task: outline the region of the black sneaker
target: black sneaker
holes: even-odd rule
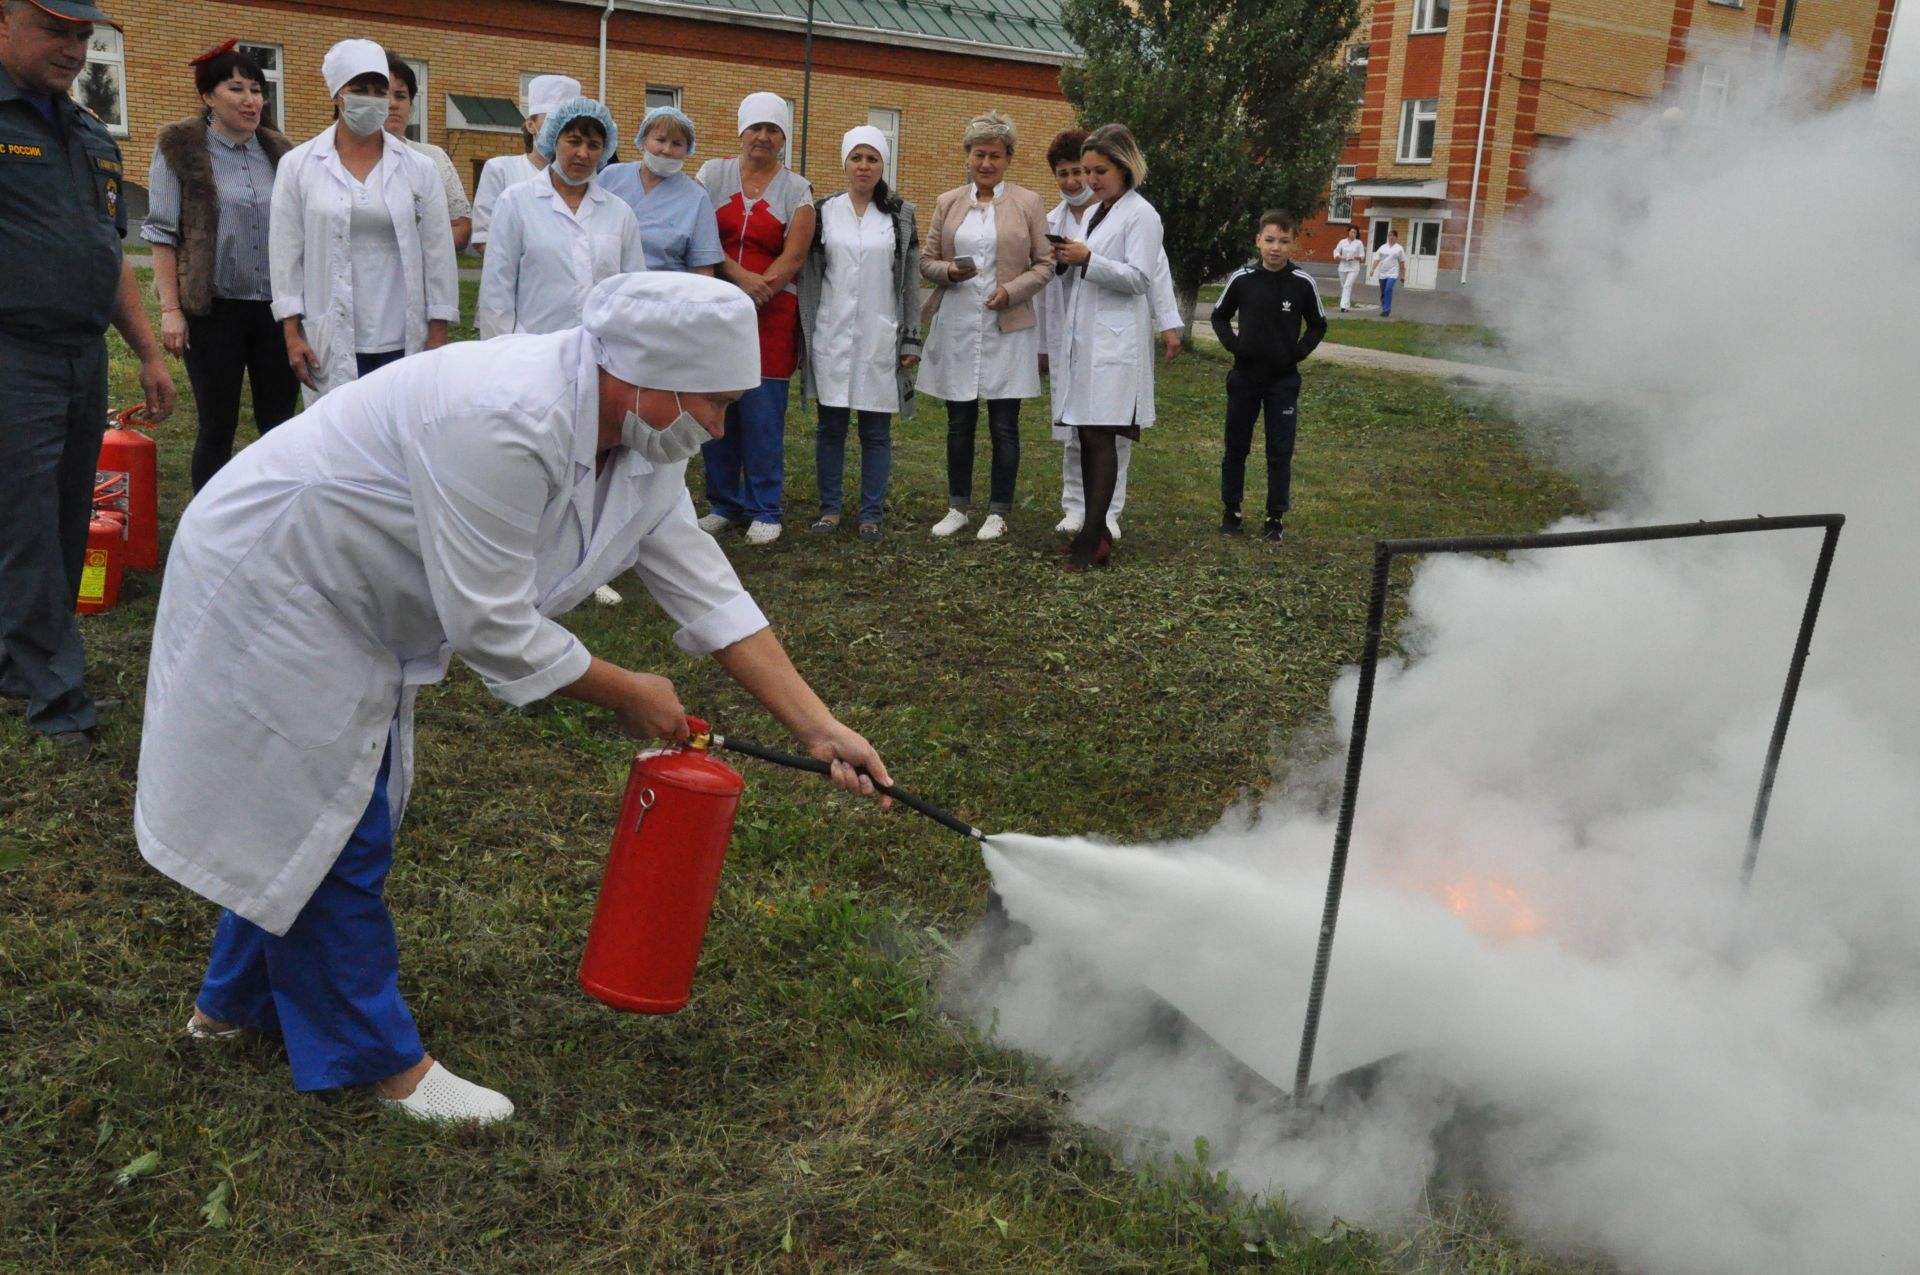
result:
[[[1242,518],[1238,511],[1228,510],[1223,515],[1219,530],[1221,535],[1239,535],[1243,533]]]
[[[1262,536],[1263,540],[1270,543],[1278,543],[1282,541],[1284,536],[1284,529],[1281,519],[1270,518],[1266,520]]]

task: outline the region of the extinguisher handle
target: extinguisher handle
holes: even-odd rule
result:
[[[118,427],[130,429],[136,428],[145,430],[150,432],[156,428],[155,424],[144,417],[145,404],[134,404],[111,413],[112,418]]]
[[[710,747],[740,753],[794,769],[819,774],[830,774],[831,764],[825,761],[784,752],[748,741],[715,733],[711,735]],[[875,790],[905,805],[926,817],[970,839],[983,841],[987,838],[982,831],[919,797],[895,786],[873,780]],[[871,774],[861,767],[859,773],[872,779]]]

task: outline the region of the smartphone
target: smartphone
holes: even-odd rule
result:
[[[1055,245],[1065,245],[1068,241],[1066,237],[1057,234],[1049,233],[1044,236],[1049,242]]]
[[[973,257],[969,255],[954,257],[953,268],[959,271],[971,271],[976,267]]]

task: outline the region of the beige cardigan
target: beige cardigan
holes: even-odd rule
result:
[[[996,212],[996,282],[1007,289],[1011,304],[999,313],[1000,331],[1009,333],[1036,326],[1037,316],[1033,300],[1055,275],[1045,209],[1037,193],[1011,182],[1004,182]],[[949,286],[952,270],[952,240],[975,196],[972,182],[939,195],[920,252],[920,275],[937,286],[922,307],[923,330],[929,327]]]

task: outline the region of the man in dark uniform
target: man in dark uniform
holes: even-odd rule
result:
[[[0,699],[25,706],[29,721],[65,756],[84,760],[92,751],[97,709],[83,688],[84,650],[74,614],[90,521],[94,472],[108,409],[106,328],[117,327],[141,362],[139,379],[153,420],[171,414],[176,393],[145,315],[132,266],[121,254],[126,225],[121,154],[104,124],[68,99],[68,89],[84,69],[94,24],[111,20],[87,0],[0,0]]]

